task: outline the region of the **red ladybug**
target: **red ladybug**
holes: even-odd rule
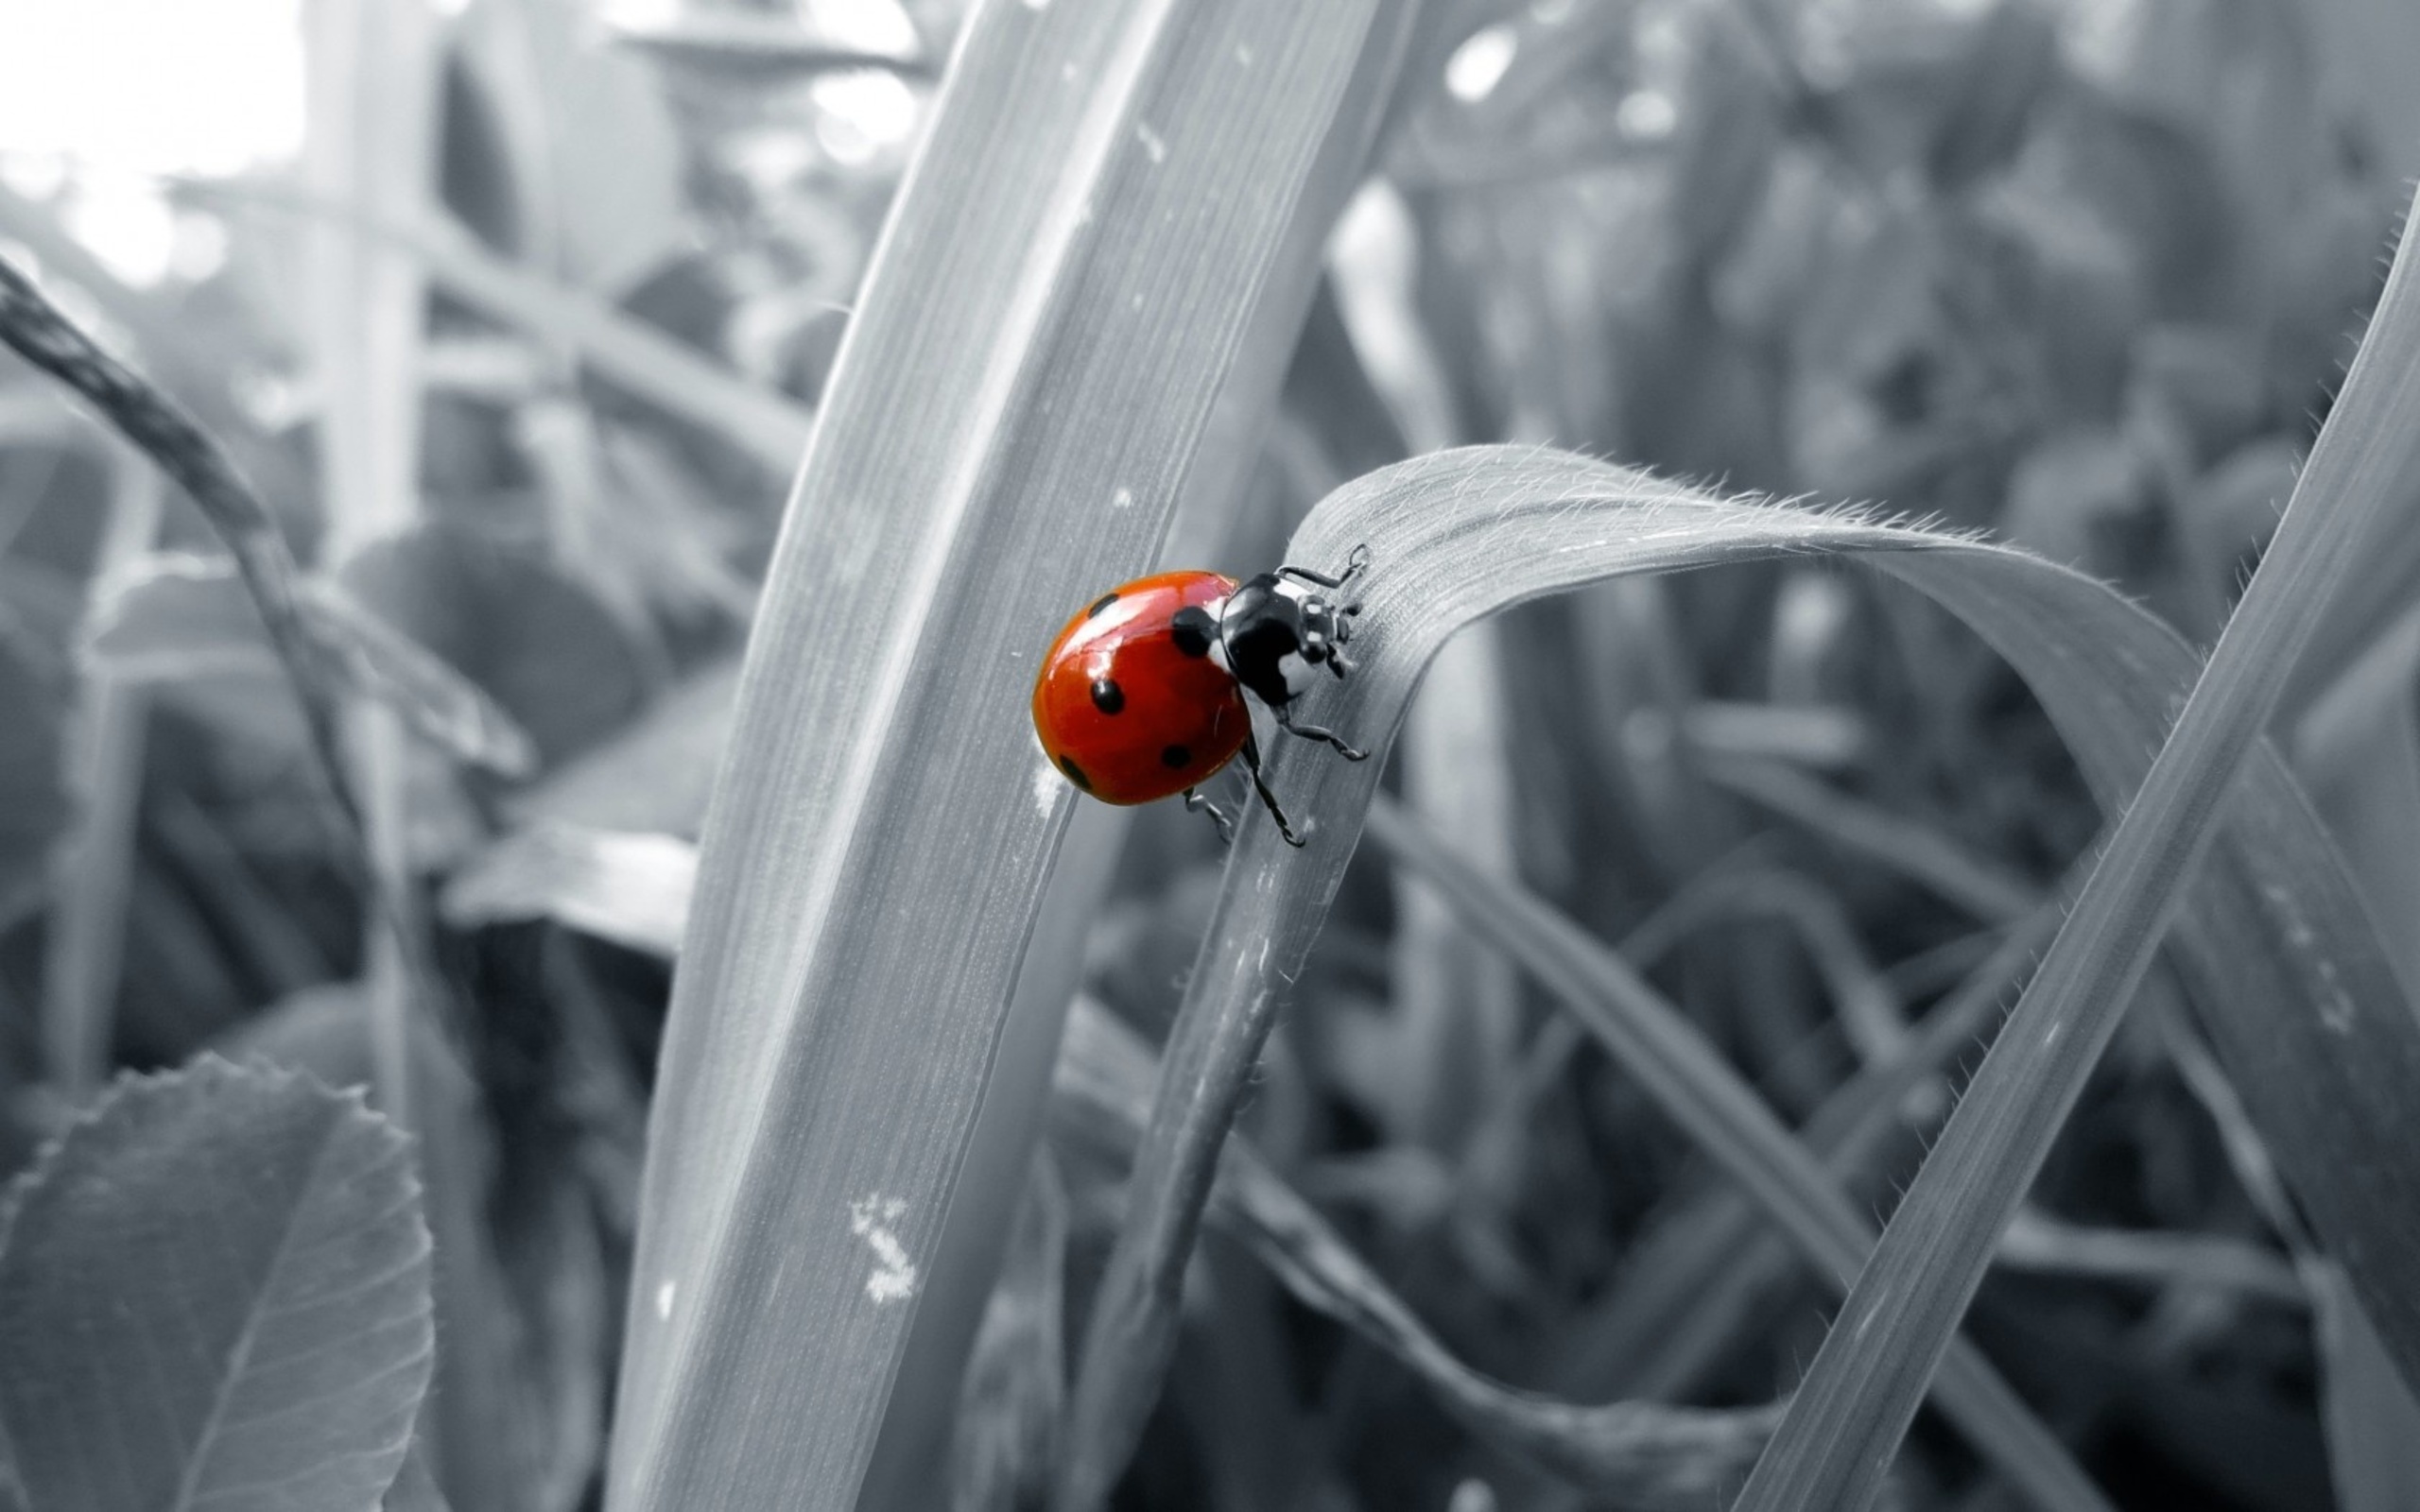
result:
[[[1105,801],[1127,806],[1184,793],[1187,810],[1207,810],[1224,839],[1233,835],[1230,817],[1195,789],[1241,752],[1254,789],[1288,844],[1303,846],[1263,778],[1245,692],[1259,699],[1289,733],[1326,742],[1353,762],[1367,756],[1333,731],[1294,722],[1290,705],[1309,689],[1320,666],[1340,680],[1355,668],[1342,650],[1361,605],[1331,599],[1368,566],[1367,547],[1357,547],[1338,577],[1288,565],[1239,583],[1217,573],[1180,570],[1137,579],[1099,598],[1061,630],[1044,660],[1031,700],[1035,728],[1046,754],[1077,787]]]

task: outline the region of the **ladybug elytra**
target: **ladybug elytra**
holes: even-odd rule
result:
[[[1340,576],[1287,565],[1240,582],[1207,571],[1177,571],[1140,578],[1101,596],[1062,629],[1044,660],[1031,700],[1035,730],[1049,760],[1080,790],[1114,804],[1138,804],[1183,793],[1188,810],[1207,811],[1224,839],[1232,836],[1232,819],[1197,788],[1241,753],[1253,788],[1289,845],[1303,845],[1263,777],[1246,694],[1269,707],[1279,726],[1296,736],[1322,741],[1353,762],[1367,756],[1332,730],[1295,722],[1291,710],[1323,667],[1340,680],[1355,669],[1343,650],[1361,604],[1333,599],[1368,566],[1367,547],[1357,547]]]

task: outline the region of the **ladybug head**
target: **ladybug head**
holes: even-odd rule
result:
[[[1272,708],[1281,708],[1310,689],[1316,671],[1323,666],[1340,679],[1352,668],[1340,649],[1351,638],[1351,617],[1359,605],[1339,607],[1316,588],[1277,573],[1265,573],[1245,581],[1226,601],[1219,611],[1219,640],[1228,668],[1240,684]]]

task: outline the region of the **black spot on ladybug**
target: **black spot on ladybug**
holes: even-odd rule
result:
[[[1171,635],[1177,649],[1184,656],[1197,658],[1208,655],[1216,632],[1217,623],[1208,612],[1199,606],[1189,605],[1178,610],[1172,617]]]
[[[1171,745],[1165,747],[1161,753],[1161,759],[1165,766],[1173,769],[1181,768],[1189,764],[1192,758],[1188,747],[1181,745]]]
[[[1104,595],[1090,606],[1086,611],[1086,618],[1095,617],[1117,600],[1119,595],[1115,593],[1111,593]]]
[[[1097,709],[1103,714],[1115,715],[1123,711],[1126,701],[1122,690],[1114,679],[1104,677],[1093,681],[1090,688],[1091,698]]]
[[[1083,771],[1072,758],[1063,754],[1058,759],[1059,765],[1071,782],[1080,789],[1089,793],[1092,789],[1092,783]]]

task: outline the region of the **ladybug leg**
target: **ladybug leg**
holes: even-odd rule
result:
[[[1241,751],[1252,784],[1288,844],[1296,848],[1303,848],[1306,842],[1292,829],[1276,798],[1264,780],[1256,736],[1248,734]]]
[[[1311,569],[1283,564],[1275,570],[1277,574],[1295,577],[1320,587],[1332,590],[1341,588],[1367,568],[1370,558],[1370,548],[1364,543],[1356,546],[1348,558],[1346,569],[1340,576],[1330,576]],[[1357,612],[1357,607],[1344,612]]]
[[[1302,738],[1322,741],[1331,746],[1347,760],[1357,762],[1367,759],[1368,752],[1353,746],[1334,731],[1321,727],[1295,724],[1287,706],[1278,706],[1272,711],[1279,725],[1288,732]]]
[[[1328,658],[1328,664],[1333,674],[1339,680],[1342,680],[1357,670],[1357,665],[1340,649],[1331,649]]]
[[[1277,575],[1298,578],[1322,588],[1332,590],[1341,587],[1348,576],[1333,576],[1311,569],[1291,565],[1281,565],[1274,570]]]
[[[1216,826],[1222,843],[1232,844],[1234,833],[1232,818],[1213,801],[1189,786],[1184,793],[1184,809],[1188,812],[1206,812]]]

